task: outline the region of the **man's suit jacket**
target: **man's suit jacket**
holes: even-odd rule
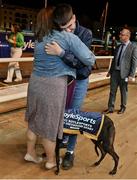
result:
[[[129,43],[126,48],[121,58],[121,62],[120,73],[122,79],[124,79],[129,76],[134,77],[135,75],[137,64],[137,48],[136,44],[129,42]],[[109,72],[111,75],[116,68],[117,58],[117,54],[119,50],[120,44],[116,49],[114,54],[114,58],[113,58],[112,62]]]

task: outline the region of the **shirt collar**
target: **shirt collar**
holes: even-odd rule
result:
[[[121,44],[124,44],[126,46],[131,42],[129,41],[126,42]]]

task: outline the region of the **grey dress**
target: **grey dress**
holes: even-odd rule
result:
[[[62,138],[63,130],[64,110],[66,101],[67,81],[67,76],[57,77],[41,77],[33,75],[32,75],[29,82],[28,93],[27,104],[26,117],[26,121],[29,121],[28,125],[30,130],[43,138],[46,138],[52,141],[56,141],[56,136],[58,135],[59,140],[60,139]]]

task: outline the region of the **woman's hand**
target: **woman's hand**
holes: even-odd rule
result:
[[[5,36],[5,37],[8,42],[10,43],[14,43],[14,40],[8,38],[8,35]]]
[[[8,38],[8,35],[6,35],[5,38],[8,42],[9,39]]]
[[[8,42],[13,43],[15,42],[11,39],[8,39]]]

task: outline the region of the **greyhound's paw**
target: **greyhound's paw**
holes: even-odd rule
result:
[[[97,166],[101,163],[98,162],[95,162],[92,166],[93,167]]]
[[[55,172],[55,175],[59,175],[59,171],[58,168]]]
[[[108,173],[111,175],[115,175],[117,171],[115,170],[113,170]]]

